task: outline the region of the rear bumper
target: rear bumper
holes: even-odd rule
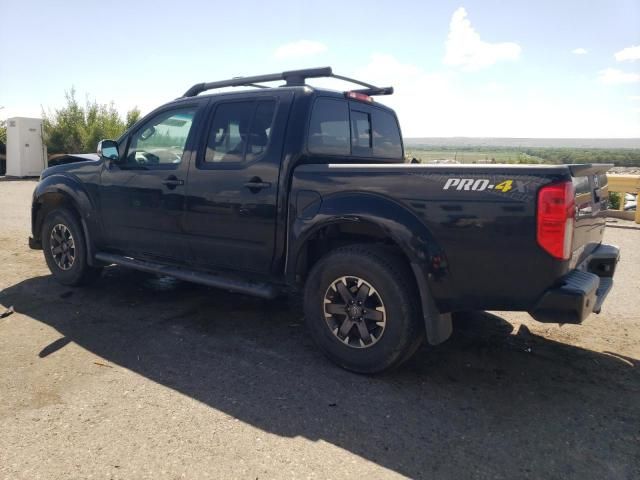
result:
[[[529,312],[537,321],[553,323],[568,323],[579,324],[593,312],[599,313],[602,305],[613,284],[613,277],[619,258],[619,248],[609,245],[600,245],[574,270],[570,272],[561,279],[558,285],[546,291],[533,309]]]

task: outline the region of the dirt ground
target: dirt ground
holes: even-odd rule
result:
[[[324,358],[307,337],[300,312],[285,302],[270,302],[112,267],[93,286],[81,289],[63,287],[51,280],[41,252],[28,250],[30,202],[34,181],[0,181],[0,312],[12,305],[17,312],[0,320],[0,479],[121,478],[125,479],[200,478],[431,478],[640,479],[640,226],[621,220],[610,222],[605,239],[623,249],[615,286],[600,315],[592,315],[581,327],[537,324],[526,313],[472,313],[456,319],[454,336],[442,346],[423,349],[401,370],[374,377],[358,376],[339,369]]]

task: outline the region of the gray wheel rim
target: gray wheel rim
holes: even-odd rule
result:
[[[63,224],[56,224],[51,231],[50,240],[50,249],[54,261],[59,268],[65,271],[71,269],[74,263],[76,254],[74,239],[68,227]]]
[[[344,344],[353,348],[369,348],[378,342],[384,333],[386,326],[386,310],[380,294],[369,282],[356,276],[343,276],[333,281],[325,292],[323,309],[326,323],[329,329],[336,338]]]

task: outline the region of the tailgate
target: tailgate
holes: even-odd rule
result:
[[[608,164],[602,164],[596,165],[586,164],[584,165],[570,165],[569,168],[572,175],[575,189],[575,204],[576,210],[573,243],[573,262],[578,263],[601,243],[603,236],[605,224],[605,214],[608,199],[607,180],[606,172],[614,165]]]

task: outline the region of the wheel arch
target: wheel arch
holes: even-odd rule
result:
[[[286,266],[287,279],[295,281],[297,275],[304,271],[305,266],[300,264],[306,250],[314,240],[345,234],[345,238],[354,240],[346,243],[363,243],[358,240],[385,242],[397,248],[410,263],[425,264],[433,257],[442,257],[444,253],[425,223],[405,206],[392,199],[381,195],[365,193],[345,193],[322,198],[320,204],[312,217],[296,217],[290,229],[289,244]],[[308,271],[312,264],[306,266]]]
[[[429,343],[436,344],[446,340],[451,332],[451,320],[448,314],[442,315],[436,304],[437,292],[448,289],[448,268],[445,254],[425,223],[405,206],[390,198],[375,194],[345,193],[321,199],[311,218],[296,217],[290,229],[289,246],[285,270],[288,282],[298,285],[303,285],[309,271],[322,256],[333,249],[352,243],[372,243],[383,244],[397,252],[409,266],[420,295],[420,306],[425,322]]]
[[[32,233],[34,244],[41,245],[42,240],[41,234],[46,216],[52,211],[59,208],[67,208],[77,219],[81,225],[87,246],[87,260],[90,265],[94,265],[93,255],[94,251],[93,237],[91,234],[87,219],[92,218],[95,207],[90,197],[79,181],[66,176],[58,175],[52,175],[39,183],[34,192],[32,206]]]

